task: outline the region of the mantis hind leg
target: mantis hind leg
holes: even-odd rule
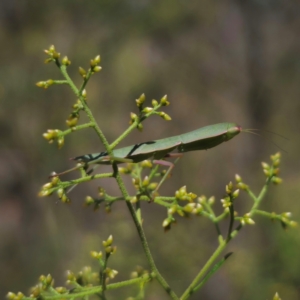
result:
[[[169,175],[177,162],[183,155],[182,153],[169,153],[163,158],[177,158],[174,163],[164,160],[153,160],[153,163],[158,164],[163,166],[167,166],[169,167],[161,180],[158,184],[156,188],[153,192],[153,194],[155,194],[166,179]]]

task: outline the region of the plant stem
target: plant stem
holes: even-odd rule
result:
[[[267,192],[268,188],[269,185],[273,176],[268,178],[259,195],[257,196],[259,197],[255,197],[254,205],[252,207],[250,211],[250,214],[252,214],[257,208],[261,202]]]
[[[48,300],[49,300],[72,299],[81,297],[90,296],[94,295],[102,291],[102,286],[100,285],[101,286],[89,287],[80,287],[83,289],[78,292],[76,292],[76,287],[74,292],[72,293],[68,294],[50,295],[52,296],[44,295],[43,294],[43,299]],[[111,290],[131,285],[136,285],[136,284],[150,280],[154,275],[155,274],[145,274],[140,277],[120,282],[107,285],[105,290]]]
[[[91,123],[97,134],[107,151],[112,158],[113,154],[112,149],[125,137],[135,128],[137,124],[145,119],[155,112],[161,105],[159,105],[152,111],[133,123],[117,140],[110,145],[106,139],[106,138],[96,122],[90,109],[87,104],[86,99],[82,96],[82,92],[84,88],[90,77],[91,73],[89,71],[80,90],[78,90],[66,71],[66,66],[60,64],[57,59],[56,63],[60,69],[63,75],[68,82],[71,88],[76,95],[80,100],[87,115]],[[178,299],[177,295],[171,289],[165,280],[159,272],[156,266],[148,245],[145,234],[136,214],[135,210],[129,199],[129,195],[122,179],[119,173],[117,165],[114,161],[112,164],[113,165],[114,175],[118,184],[124,199],[126,199],[126,203],[138,232],[145,253],[148,261],[150,265],[151,269],[158,281],[166,291],[171,297],[173,299]],[[87,178],[96,176],[88,176]]]
[[[236,237],[239,231],[243,226],[242,224],[239,224],[237,228],[233,231],[231,233],[227,239],[223,240],[219,239],[220,244],[206,263],[197,275],[190,285],[182,295],[179,300],[183,300],[188,299],[188,297],[192,294],[196,287],[198,283],[204,276],[208,271],[210,267],[214,264],[215,261],[222,252],[226,247],[229,242],[234,238]]]
[[[69,76],[67,72],[66,67],[65,65],[58,65],[63,75],[68,82],[71,88],[76,95],[80,100],[83,106],[83,108],[87,115],[91,123],[91,127],[93,127],[104,146],[109,154],[110,155],[112,155],[112,151],[106,138],[101,130],[98,125],[89,107],[88,106],[86,101],[82,95],[82,91],[89,79],[91,74],[89,72],[88,75],[85,79],[84,83],[80,90],[78,89],[72,80]]]
[[[194,288],[195,288],[202,277],[208,272],[209,268],[213,265],[215,261],[221,253],[225,248],[227,244],[227,241],[224,240],[218,247],[197,275],[190,285],[182,295],[180,298],[180,300],[184,300],[189,298],[189,297],[193,292]]]
[[[60,133],[59,135],[62,136],[64,136],[73,132],[83,129],[91,127],[93,127],[93,123],[91,122],[83,124],[80,125],[77,125],[71,128],[61,132]]]
[[[146,237],[141,224],[139,221],[134,208],[132,204],[128,199],[129,199],[129,195],[126,189],[123,181],[120,175],[117,167],[115,163],[114,162],[113,166],[116,178],[117,181],[123,196],[126,200],[126,204],[132,217],[142,244],[145,254],[150,266],[152,272],[154,273],[157,280],[165,290],[171,297],[173,299],[178,299],[178,298],[174,291],[173,291],[165,280],[159,272],[155,264],[154,260],[150,251]]]

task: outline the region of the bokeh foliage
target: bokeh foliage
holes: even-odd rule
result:
[[[0,115],[1,152],[0,159],[0,209],[1,267],[0,294],[5,295],[8,290],[24,289],[33,284],[41,273],[52,273],[56,279],[67,269],[76,270],[89,263],[89,250],[95,249],[112,231],[120,251],[126,258],[116,255],[114,259],[121,276],[127,277],[131,270],[129,266],[145,262],[127,211],[120,206],[107,216],[104,211],[94,213],[81,207],[82,199],[89,189],[91,194],[98,185],[89,183],[76,191],[77,200],[70,206],[59,205],[54,198],[46,201],[37,198],[37,192],[51,170],[59,171],[70,167],[69,157],[101,150],[98,141],[92,133],[74,135],[60,152],[46,143],[41,135],[48,128],[64,126],[65,112],[69,110],[74,97],[67,88],[55,87],[44,92],[33,85],[37,81],[55,76],[56,69],[41,67],[42,49],[53,43],[64,53],[72,56],[74,64],[84,66],[92,55],[101,54],[103,72],[89,83],[89,96],[94,102],[90,103],[100,124],[112,141],[127,126],[128,112],[134,110],[134,100],[143,92],[152,99],[167,94],[173,105],[168,112],[174,121],[168,125],[159,118],[149,126],[145,123],[144,132],[131,135],[127,144],[174,135],[209,124],[225,121],[236,122],[246,128],[259,128],[280,133],[290,138],[289,142],[279,139],[276,143],[288,152],[283,154],[282,173],[285,183],[269,195],[264,205],[276,211],[292,210],[295,214],[295,219],[299,219],[298,197],[299,193],[299,123],[300,41],[298,36],[300,4],[296,1],[229,1],[225,2],[195,1],[95,1],[87,3],[80,1],[30,1],[26,3],[3,0],[0,4],[0,34],[1,46],[0,91],[1,106]],[[298,252],[300,240],[298,230],[283,232],[262,218],[262,226],[243,234],[230,247],[235,254],[231,260],[208,284],[203,297],[207,299],[223,299],[224,293],[231,295],[231,299],[266,299],[278,291],[283,299],[299,299],[299,267]],[[187,154],[177,165],[172,178],[164,188],[189,184],[189,189],[222,197],[224,185],[231,180],[234,173],[240,173],[252,186],[261,181],[262,175],[257,163],[278,149],[267,140],[244,134],[227,144],[210,151]],[[175,278],[169,283],[181,290],[208,256],[215,242],[212,225],[204,220],[200,223],[191,219],[172,229],[173,234],[164,234],[160,225],[165,213],[148,204],[145,226],[154,253],[166,277]],[[174,265],[173,255],[177,255],[187,264],[191,265],[189,274],[183,273],[183,264]],[[153,289],[153,297],[163,299],[164,295]],[[116,187],[107,179],[103,184],[112,190]],[[74,66],[73,75],[78,72]]]

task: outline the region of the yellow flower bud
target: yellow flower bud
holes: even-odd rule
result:
[[[239,195],[239,189],[238,189],[234,191],[232,195],[233,199],[237,198]]]
[[[162,97],[160,101],[161,105],[163,106],[167,106],[171,103],[168,101],[167,100],[167,95],[166,95]]]
[[[155,108],[157,105],[158,107],[158,101],[154,99],[153,99],[151,104],[153,104],[151,105]]]
[[[142,112],[145,113],[149,113],[154,109],[151,107],[147,107],[143,109]]]
[[[67,56],[64,56],[62,60],[62,64],[66,66],[69,66],[71,63],[71,61],[69,60]]]
[[[64,137],[63,136],[57,139],[58,149],[61,149],[63,147],[64,143]]]
[[[14,300],[16,296],[14,293],[10,292],[8,292],[7,296],[6,294],[7,299],[12,300]]]
[[[143,127],[142,123],[140,123],[137,125],[137,129],[140,131],[144,130],[143,129]]]
[[[72,127],[76,126],[78,122],[79,118],[77,116],[75,117],[71,115],[66,121],[67,126],[71,128]]]
[[[86,77],[86,73],[88,73],[81,67],[79,67],[79,73],[84,79]]]
[[[100,55],[98,55],[94,58],[94,62],[97,64],[99,64],[101,60],[101,59]]]
[[[96,66],[93,68],[93,72],[100,72],[102,69],[102,67],[100,66]]]
[[[171,222],[170,219],[168,219],[168,218],[164,220],[162,224],[162,227],[166,228],[169,227]]]
[[[83,90],[81,95],[85,98],[87,97],[87,92],[85,88],[84,90]]]
[[[261,164],[264,170],[265,169],[270,169],[270,167],[267,163],[263,162]]]
[[[94,199],[90,196],[86,196],[85,201],[85,205],[88,205],[86,206],[93,204],[94,203]]]
[[[110,246],[113,242],[113,237],[111,234],[106,241],[103,241],[103,246],[106,247]]]
[[[46,83],[43,81],[39,81],[41,82],[37,82],[36,85],[37,86],[43,88],[45,88]]]
[[[143,181],[142,180],[142,185],[143,187],[147,187],[149,184],[150,183],[148,175],[147,177],[146,175]]]
[[[242,180],[242,179],[240,175],[236,174],[235,177],[235,179],[238,183],[243,181]]]

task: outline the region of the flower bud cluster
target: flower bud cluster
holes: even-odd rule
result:
[[[90,196],[86,196],[84,204],[86,206],[94,205],[94,208],[95,212],[98,208],[99,209],[101,203],[104,202],[105,202],[106,197],[108,196],[106,193],[106,192],[102,187],[98,187],[98,194],[99,198],[97,199],[94,198]],[[111,206],[112,202],[108,202],[105,204],[105,208],[106,212],[110,212],[111,210]]]
[[[274,184],[278,184],[282,183],[282,179],[278,177],[279,171],[280,171],[279,167],[280,163],[281,155],[279,152],[271,156],[272,165],[270,165],[264,162],[262,162],[262,165],[263,171],[267,178],[271,178],[271,180]]]
[[[85,79],[87,78],[88,74],[88,72],[92,72],[90,73],[93,74],[101,71],[102,68],[103,67],[99,66],[101,60],[100,55],[97,55],[95,58],[90,60],[90,67],[89,71],[87,71],[83,68],[81,67],[80,66],[78,70],[80,75]]]
[[[198,197],[197,201],[201,204],[204,205],[209,204],[207,205],[212,206],[215,202],[215,197],[213,196],[211,196],[208,200],[206,196],[202,195],[203,196]]]
[[[67,276],[67,284],[69,284],[76,281],[76,277],[74,273],[71,271],[69,270],[66,272]]]
[[[9,292],[6,296],[7,299],[12,300],[21,300],[26,296],[21,292],[19,292],[16,294],[12,292]]]
[[[136,177],[133,177],[132,180],[133,185],[135,188],[139,193],[140,194],[150,194],[147,192],[151,192],[155,190],[158,184],[157,182],[150,182],[150,180],[148,176],[145,176],[141,181],[140,178]],[[131,201],[132,203],[136,203],[138,199],[138,197],[132,197]]]
[[[167,99],[167,95],[163,96],[160,100],[161,107],[162,106],[166,106],[170,105],[170,103]]]
[[[55,287],[56,292],[60,293],[58,294],[63,294],[67,292],[67,289],[64,287]]]
[[[164,120],[169,121],[171,120],[171,117],[167,114],[164,112],[159,112],[159,114],[158,112],[159,116],[163,118]]]
[[[35,286],[31,288],[30,293],[30,298],[40,299],[38,298],[41,296],[42,291],[49,291],[50,286],[52,288],[54,284],[54,280],[52,276],[49,273],[47,276],[43,275],[42,274],[39,278],[39,283]],[[64,288],[58,288],[57,292],[62,293],[63,293],[67,290]],[[24,298],[7,298],[13,300],[19,300]]]
[[[231,206],[232,204],[231,200],[229,196],[225,197],[220,200],[222,204],[222,205],[225,209]]]
[[[249,225],[254,225],[255,223],[253,219],[252,219],[250,214],[248,213],[244,215],[241,219],[241,224],[244,225],[248,224]]]
[[[117,246],[112,246],[113,241],[113,237],[114,236],[110,235],[107,240],[103,241],[102,243],[105,248],[106,255],[114,254],[115,253],[117,248],[115,247]]]
[[[285,213],[281,213],[280,218],[281,216],[280,220],[282,224],[283,228],[287,227],[285,226],[296,227],[298,225],[296,221],[291,220],[292,214],[291,212],[283,212]]]
[[[67,56],[64,56],[62,60],[62,64],[66,66],[69,66],[71,63],[71,61],[69,60]]]
[[[113,240],[113,236],[111,235],[107,238],[108,239],[102,242],[102,243],[104,247],[106,256],[106,260],[108,259],[110,255],[115,253],[117,248],[115,247],[117,246],[112,246]],[[106,274],[107,279],[112,279],[119,273],[116,270],[109,268],[106,267],[104,271],[102,272]],[[101,265],[103,266],[104,262],[102,258],[102,252],[91,251],[91,256],[99,260]]]
[[[187,192],[186,186],[184,186],[175,192],[175,198],[177,202],[180,201],[187,201],[188,203],[184,205],[181,205],[175,202],[175,203],[168,208],[168,217],[163,221],[162,226],[163,226],[165,230],[169,230],[171,228],[171,224],[176,222],[174,215],[177,214],[182,217],[186,217],[190,215],[200,215],[203,210],[203,207],[201,203],[200,204],[197,198],[197,195],[191,192]]]
[[[92,74],[99,72],[103,69],[101,68],[103,67],[99,66],[101,59],[100,55],[97,55],[95,58],[90,60],[90,65]]]
[[[282,300],[282,299],[278,293],[279,292],[276,292],[272,300]]]
[[[75,112],[77,113],[84,108],[83,107],[83,106],[80,100],[81,99],[77,99],[76,103],[72,106]]]
[[[67,279],[66,284],[71,285],[76,285],[80,284],[82,286],[92,286],[95,282],[95,284],[99,284],[100,280],[99,281],[99,276],[98,272],[92,272],[92,270],[90,266],[86,266],[76,275],[71,271],[67,271]]]
[[[60,57],[60,53],[57,52],[54,45],[52,45],[47,49],[43,51],[50,57],[45,60],[45,63],[48,63],[53,61],[57,61]]]
[[[145,101],[146,97],[145,99],[145,94],[143,94],[145,93],[141,94],[139,98],[135,100],[136,102],[137,107],[141,110]]]
[[[130,276],[132,279],[140,277],[144,275],[149,274],[149,271],[148,271],[144,269],[140,266],[136,266],[135,270],[132,272],[131,272]]]
[[[171,225],[172,223],[176,223],[175,217],[174,219],[172,216],[170,216],[164,220],[162,224],[162,228],[163,227],[165,231],[167,231],[171,229]]]
[[[53,192],[53,188],[55,188],[58,184],[60,181],[59,177],[55,176],[54,177],[55,173],[52,173],[53,178],[52,176],[51,182],[49,182],[43,185],[41,189],[41,190],[38,195],[39,197],[43,197],[51,195]]]
[[[226,195],[223,199],[220,200],[222,204],[222,205],[225,209],[231,206],[234,199],[236,199],[239,195],[239,189],[233,191],[233,184],[232,182],[228,182],[230,183],[225,187]]]
[[[179,190],[178,189],[175,193],[175,198],[178,200],[192,202],[197,198],[197,195],[193,193],[187,193],[186,186],[181,187]]]
[[[59,150],[64,144],[64,136],[60,134],[63,132],[57,129],[48,129],[46,133],[43,133],[43,136],[50,144],[54,142],[56,139]]]
[[[111,279],[115,278],[118,273],[118,271],[110,268],[106,268],[105,270],[106,276],[110,279]]]
[[[72,106],[73,108],[73,110],[66,121],[67,126],[72,129],[75,130],[79,120],[80,116],[79,114],[82,109],[83,111],[83,106],[80,99],[77,99],[76,103]],[[84,89],[83,93],[85,91]]]
[[[69,116],[67,120],[66,121],[67,126],[71,128],[73,128],[77,125],[79,118],[79,114],[76,112],[72,112]]]
[[[91,257],[97,259],[97,260],[102,259],[103,254],[102,253],[101,251],[97,252],[98,251],[91,251],[90,253]]]
[[[54,280],[52,276],[50,275],[52,274],[49,274],[45,277],[43,274],[39,279],[43,284],[47,289],[49,286],[53,286],[54,282]]]
[[[47,89],[49,87],[54,84],[54,80],[50,79],[46,81],[40,81],[36,83],[36,87],[37,86],[41,88]]]
[[[90,206],[90,205],[95,203],[95,200],[90,196],[86,196],[84,204],[86,205],[84,206]]]
[[[130,119],[129,124],[131,125],[136,122],[137,122],[137,128],[140,132],[141,131],[143,130],[143,126],[141,122],[139,122],[139,118],[135,113],[131,112],[130,115]]]
[[[142,168],[152,168],[153,166],[152,162],[149,160],[145,160],[140,163],[140,164]]]
[[[67,195],[64,189],[63,188],[59,188],[57,191],[57,194],[60,200],[64,203],[70,203],[71,201],[69,197]]]
[[[236,174],[235,177],[235,179],[237,183],[237,187],[242,190],[248,190],[249,188],[247,184],[246,186],[245,182],[244,184],[240,175]]]
[[[119,167],[118,169],[120,173],[125,174],[131,174],[133,170],[134,164],[132,163],[128,163],[127,162],[126,167]]]
[[[132,178],[132,181],[133,185],[137,191],[141,189],[140,183],[140,179],[138,178]]]
[[[170,103],[167,99],[167,95],[163,96],[159,103],[158,101],[154,99],[151,101],[152,107],[143,107],[145,100],[145,95],[143,94],[137,99],[136,100],[136,104],[139,109],[141,115],[139,116],[133,113],[131,113],[130,118],[130,122],[128,123],[132,124],[142,119],[142,121],[144,117],[147,117],[152,114],[156,114],[163,118],[163,119],[167,121],[171,120],[170,116],[164,112],[160,111],[160,112],[157,111],[160,107],[169,105]],[[139,121],[137,127],[140,130],[142,130],[142,125]]]

